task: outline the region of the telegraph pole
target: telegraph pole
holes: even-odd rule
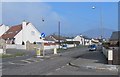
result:
[[[60,44],[61,46],[60,41],[60,20],[58,23],[58,33],[59,41],[58,39],[59,45],[59,50],[60,48]]]

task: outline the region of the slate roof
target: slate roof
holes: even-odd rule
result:
[[[57,35],[50,35],[44,38],[46,39],[44,40],[51,41],[59,40],[59,36]],[[65,38],[61,36],[60,35],[60,40],[66,41],[66,38]]]
[[[47,38],[46,36],[44,40],[49,41],[54,41],[54,39],[49,36],[47,36]]]
[[[117,41],[119,39],[120,41],[120,31],[117,31],[113,32],[110,38],[110,41]]]
[[[66,38],[65,38],[61,36],[60,35],[60,39],[59,38],[59,36],[57,35],[50,35],[57,40],[58,40],[62,40],[66,41]]]

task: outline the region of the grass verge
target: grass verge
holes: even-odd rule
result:
[[[24,56],[26,54],[22,52],[18,52],[14,54],[0,54],[0,58],[14,58],[18,56]]]

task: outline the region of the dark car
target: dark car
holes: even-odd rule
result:
[[[89,46],[89,51],[96,51],[97,47],[95,44]]]

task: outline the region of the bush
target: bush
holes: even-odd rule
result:
[[[109,49],[110,45],[110,43],[109,42],[105,42],[101,44],[104,46],[102,47],[106,47],[104,48]]]

